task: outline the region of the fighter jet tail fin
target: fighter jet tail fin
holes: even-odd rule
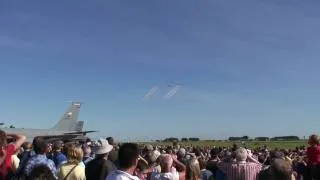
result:
[[[78,118],[80,110],[81,104],[82,103],[76,102],[72,102],[71,106],[68,109],[61,118],[55,126],[51,128],[52,130],[71,131],[75,131],[75,129],[77,129],[81,128],[80,132],[81,130],[82,132],[83,124],[83,120],[82,123],[80,123],[81,121],[78,122]]]

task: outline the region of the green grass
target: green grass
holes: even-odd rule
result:
[[[180,142],[178,143],[182,146],[191,146],[210,147],[214,147],[212,146],[220,147],[218,146],[225,147],[230,147],[234,145],[232,144],[236,144],[243,147],[245,146],[248,148],[254,149],[259,147],[263,147],[265,145],[270,149],[276,149],[274,148],[285,149],[293,149],[297,147],[304,146],[308,146],[307,141],[305,140],[301,140],[299,141],[251,141],[247,141],[242,144],[241,142],[225,141],[208,141],[188,142]],[[157,145],[173,145],[173,143],[169,142],[153,142],[150,144]]]

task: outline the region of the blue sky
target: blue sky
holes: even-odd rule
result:
[[[93,136],[114,136],[119,139],[154,139],[171,136],[182,137],[197,136],[206,139],[241,135],[258,136],[266,136],[295,134],[301,136],[318,131],[320,124],[320,95],[319,62],[320,52],[320,1],[280,0],[209,0],[170,0],[152,1],[148,0],[86,1],[82,0],[54,1],[21,1],[1,1],[0,6],[0,121],[20,127],[49,128],[59,119],[71,100],[80,100],[85,103],[80,114],[80,119],[86,120],[86,129],[100,131]],[[162,100],[162,96],[169,91],[166,82],[177,82],[183,85],[179,92],[169,100]],[[148,101],[141,100],[146,92],[155,85],[159,86],[159,91]]]

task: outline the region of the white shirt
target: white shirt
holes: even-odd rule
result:
[[[138,180],[140,179],[136,176],[134,176],[126,172],[119,170],[118,170],[111,172],[106,178],[106,180]]]
[[[175,168],[172,168],[171,172],[163,173],[158,173],[156,172],[152,173],[151,178],[151,180],[179,180],[179,172],[177,172]]]
[[[19,166],[20,160],[17,156],[18,155],[12,155],[12,167],[14,172],[16,172]]]

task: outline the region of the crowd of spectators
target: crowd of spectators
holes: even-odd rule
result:
[[[238,147],[235,145],[232,147],[197,147],[187,146],[183,147],[178,144],[170,145],[159,145],[127,143],[116,143],[113,138],[100,139],[96,141],[76,142],[48,141],[40,137],[36,137],[32,142],[26,142],[26,138],[22,135],[10,134],[0,131],[0,179],[29,180],[86,180],[194,180],[320,180],[320,144],[318,135],[311,135],[308,142],[310,147],[298,147],[294,149],[269,149],[265,146],[257,149],[248,149],[244,147]]]

